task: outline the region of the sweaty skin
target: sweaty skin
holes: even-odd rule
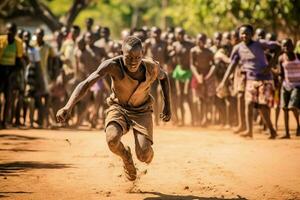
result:
[[[124,46],[122,56],[118,56],[103,62],[96,71],[78,85],[72,94],[66,105],[57,113],[57,120],[61,122],[65,121],[70,115],[72,109],[76,103],[80,100],[93,84],[94,84],[100,79],[110,75],[112,82],[112,89],[118,98],[118,106],[128,106],[129,103],[136,104],[137,107],[143,104],[138,97],[135,101],[131,101],[132,93],[128,95],[133,88],[122,87],[122,80],[125,81],[124,77],[123,66],[127,77],[128,75],[132,81],[133,80],[138,81],[139,84],[145,82],[147,77],[145,71],[146,67],[144,63],[148,61],[142,59],[143,55],[143,52],[141,48],[132,48]],[[136,180],[136,172],[129,147],[126,146],[120,141],[124,131],[120,124],[112,120],[106,127],[106,136],[109,149],[114,153],[122,158],[124,165],[125,176],[131,181]],[[157,77],[160,81],[163,93],[164,107],[161,115],[160,116],[163,121],[169,121],[171,117],[168,76],[165,72],[161,70],[158,64],[152,62],[150,65],[151,69],[156,70]],[[147,136],[134,129],[135,143],[135,148],[138,159],[143,162],[150,163],[154,155],[152,147],[151,148],[152,142],[147,137]],[[146,88],[145,94],[139,94],[139,96],[149,97],[150,89]],[[135,104],[130,106],[134,108]]]

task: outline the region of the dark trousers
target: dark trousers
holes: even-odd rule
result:
[[[13,80],[13,78],[18,69],[18,67],[14,66],[8,66],[0,65],[0,91],[4,93],[4,102],[5,100],[4,107],[3,116],[1,116],[1,124],[4,126],[11,118],[12,113],[11,112],[12,103],[13,89],[13,83],[17,80]]]

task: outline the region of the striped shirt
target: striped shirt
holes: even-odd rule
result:
[[[284,77],[283,86],[288,89],[294,88],[296,87],[300,87],[300,60],[296,58],[295,60],[291,61],[285,60],[282,64],[283,69],[284,73]]]

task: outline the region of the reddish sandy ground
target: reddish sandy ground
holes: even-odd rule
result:
[[[0,130],[0,198],[7,199],[25,199],[52,200],[113,199],[124,200],[139,199],[143,200],[174,199],[192,200],[245,199],[276,199],[280,200],[289,199],[300,199],[300,139],[294,137],[290,140],[267,140],[268,134],[256,134],[253,140],[240,138],[228,131],[213,129],[187,128],[176,128],[166,127],[155,129],[155,143],[153,147],[155,151],[155,158],[149,166],[137,161],[134,155],[139,176],[138,181],[132,182],[126,181],[123,175],[121,160],[108,151],[103,131],[45,130]],[[134,149],[132,133],[131,132],[124,137],[123,141],[129,144]]]

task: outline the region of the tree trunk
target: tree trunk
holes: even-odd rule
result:
[[[71,7],[65,16],[61,20],[66,27],[67,25],[67,28],[70,28],[76,18],[80,12],[81,11],[87,7],[90,4],[91,0],[74,0],[74,1]]]

